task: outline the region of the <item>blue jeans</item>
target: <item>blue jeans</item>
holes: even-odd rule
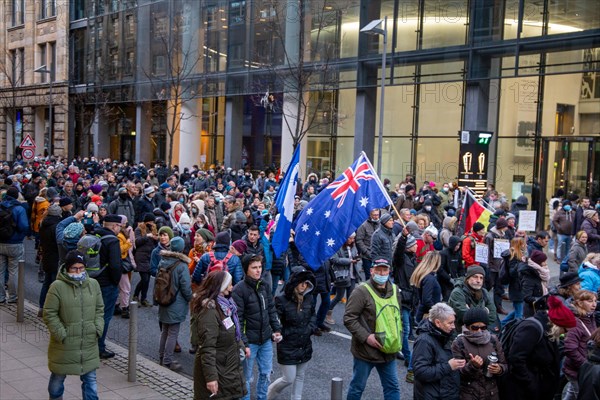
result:
[[[398,374],[396,366],[396,359],[386,363],[371,363],[354,357],[353,370],[353,376],[349,388],[347,396],[347,400],[360,400],[372,368],[376,368],[380,378],[381,384],[383,388],[384,400],[400,400],[400,391],[398,378]]]
[[[118,286],[112,285],[101,287],[102,296],[104,304],[104,329],[103,333],[98,342],[99,348],[100,354],[106,350],[105,341],[109,326],[109,324],[113,316],[114,311],[119,292]]]
[[[55,281],[57,276],[57,272],[51,272],[49,273],[45,273],[44,280],[40,293],[39,302],[39,309],[43,309],[48,290],[50,285]]]
[[[83,400],[98,400],[96,374],[96,370],[93,370],[85,374],[79,376],[82,383],[82,396]],[[48,386],[48,390],[50,399],[62,398],[64,391],[64,381],[67,375],[60,375],[52,373],[51,374]]]
[[[402,353],[405,359],[408,364],[408,371],[412,371],[412,356],[409,344],[408,338],[411,330],[410,317],[410,310],[403,307],[401,308],[402,318],[402,330],[403,328],[402,337]]]
[[[557,249],[555,249],[555,253],[559,261],[560,261],[568,255],[570,250],[570,245],[572,240],[572,236],[568,235],[558,234],[558,242]]]
[[[316,321],[317,327],[319,327],[323,326],[326,315],[329,310],[330,302],[330,294],[331,293],[328,292],[324,293],[319,293],[320,298],[321,300],[320,305],[317,311],[316,317]]]
[[[267,400],[267,392],[270,381],[270,375],[272,370],[273,350],[273,346],[271,340],[267,340],[264,344],[260,345],[254,344],[248,344],[252,354],[244,361],[244,371],[246,380],[247,394],[243,399],[246,400],[250,400],[251,386],[253,379],[253,369],[255,361],[257,362],[259,376],[256,389],[257,400]]]
[[[513,301],[513,311],[510,312],[501,322],[501,328],[503,327],[511,321],[516,319],[520,319],[523,318],[523,301]]]
[[[8,285],[8,302],[16,302],[17,298],[18,266],[19,260],[23,258],[24,252],[24,247],[23,243],[14,244],[0,243],[0,277],[9,277],[6,281]],[[0,303],[5,301],[7,296],[4,285],[4,278],[0,286]]]
[[[364,258],[362,258],[362,268],[364,272],[365,278],[365,279],[367,282],[370,278],[370,269],[372,265],[372,261],[368,259]]]

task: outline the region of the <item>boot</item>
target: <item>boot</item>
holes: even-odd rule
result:
[[[116,305],[114,309],[113,316],[120,315],[121,315],[122,311],[120,306]]]
[[[331,310],[330,309],[327,313],[325,320],[326,323],[332,325],[336,324],[335,323],[335,320],[334,320],[332,315],[333,311]]]
[[[130,317],[129,307],[125,307],[127,308],[122,308],[121,317],[124,319],[129,319]]]

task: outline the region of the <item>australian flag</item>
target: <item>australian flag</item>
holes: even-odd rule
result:
[[[312,269],[316,270],[340,248],[351,234],[367,219],[371,210],[386,207],[393,203],[373,168],[364,151],[356,161],[335,180],[319,193],[303,210],[295,223],[295,244],[298,249]]]

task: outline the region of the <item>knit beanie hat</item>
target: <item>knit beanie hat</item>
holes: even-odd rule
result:
[[[94,195],[92,196],[91,197],[91,202],[95,203],[96,205],[100,205],[102,202],[102,197],[98,195]]]
[[[176,252],[183,252],[185,245],[184,239],[178,236],[174,236],[170,241],[170,247],[171,251]]]
[[[237,223],[241,224],[247,222],[247,219],[245,215],[242,211],[236,211],[235,215],[235,219]]]
[[[61,216],[62,214],[62,210],[58,204],[53,204],[49,206],[47,210],[47,215],[52,216]]]
[[[567,328],[574,328],[576,325],[576,320],[573,312],[564,305],[561,300],[554,296],[549,296],[547,302],[549,308],[548,312],[548,316],[551,321],[556,325],[560,327]]]
[[[508,227],[508,223],[506,219],[502,217],[500,218],[498,218],[497,222],[496,220],[496,225],[495,225],[497,229],[500,229]]]
[[[479,274],[480,274],[484,277],[486,276],[485,271],[483,267],[477,265],[473,265],[468,267],[465,275],[465,281],[467,280],[474,275]]]
[[[434,223],[430,223],[430,224],[424,231],[424,233],[428,233],[430,235],[435,239],[436,239],[438,235],[438,231],[433,224]]]
[[[68,197],[62,197],[59,201],[59,205],[62,207],[69,205],[73,203],[72,199]],[[7,193],[8,195],[8,192]]]
[[[145,213],[143,217],[143,221],[144,223],[151,222],[155,222],[156,219],[153,213]]]
[[[215,237],[212,232],[207,229],[203,228],[202,228],[197,231],[198,232],[205,242],[210,242],[215,240]]]
[[[225,276],[223,281],[221,285],[220,292],[222,292],[226,290],[229,286],[232,281],[232,277],[230,273],[226,271],[225,272]]]
[[[144,194],[147,195],[148,195],[155,192],[155,190],[153,186],[149,186],[145,188],[144,189]]]
[[[530,258],[531,260],[537,264],[540,265],[547,260],[547,257],[545,253],[539,250],[535,250],[531,253]]]
[[[82,224],[78,222],[74,222],[67,225],[67,226],[64,230],[64,238],[67,239],[72,239],[81,237],[82,231],[83,233],[84,228],[83,224]]]
[[[478,222],[475,222],[472,229],[474,233],[475,232],[478,232],[484,229],[485,229],[485,227],[482,223]]]
[[[184,212],[185,213],[182,213],[179,220],[179,224],[191,224],[191,220],[188,214]]]
[[[233,242],[231,246],[235,248],[239,253],[243,254],[246,252],[247,248],[247,244],[242,240],[237,240]]]
[[[221,245],[230,246],[231,240],[230,234],[229,233],[225,231],[226,232],[219,232],[216,236],[216,245]]]
[[[79,263],[84,265],[85,266],[86,264],[84,254],[77,250],[71,250],[73,251],[69,251],[65,257],[64,262],[65,268],[68,272],[68,270],[72,265]]]
[[[86,210],[88,212],[93,212],[97,213],[99,210],[98,205],[93,202],[91,202],[87,205]]]
[[[91,189],[92,193],[97,194],[101,193],[103,189],[102,186],[98,184],[95,184],[90,186],[90,191]]]
[[[488,316],[488,312],[485,308],[481,307],[472,307],[467,310],[463,317],[463,323],[465,326],[469,326],[477,322],[483,323],[487,325],[489,321]]]
[[[19,191],[18,190],[15,186],[12,186],[8,188],[6,192],[6,196],[9,196],[15,199],[18,199],[19,195]]]
[[[380,221],[383,226],[385,224],[392,219],[392,215],[388,213],[385,213],[380,217]]]
[[[584,210],[583,213],[584,218],[586,218],[591,219],[596,213],[596,211],[594,210]]]
[[[164,202],[160,205],[160,209],[164,212],[168,211],[171,207],[170,203],[166,202]]]
[[[164,226],[160,228],[158,232],[159,236],[163,233],[165,233],[168,235],[169,239],[172,239],[174,235],[172,230],[171,228],[167,226]]]
[[[409,234],[407,237],[406,241],[406,245],[405,248],[407,249],[415,245],[416,243],[416,238],[413,236]]]

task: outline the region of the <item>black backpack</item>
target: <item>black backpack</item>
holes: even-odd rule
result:
[[[533,317],[530,317],[525,319],[515,319],[506,324],[502,329],[500,335],[500,339],[503,351],[506,355],[510,354],[510,351],[515,334],[519,327],[526,323],[529,323],[535,325],[539,328],[539,336],[538,340],[534,343],[530,343],[532,347],[536,345],[542,340],[544,333],[544,329],[542,323]]]
[[[13,208],[16,206],[8,207],[0,204],[0,241],[5,241],[10,239],[16,231],[16,222],[13,216]]]

